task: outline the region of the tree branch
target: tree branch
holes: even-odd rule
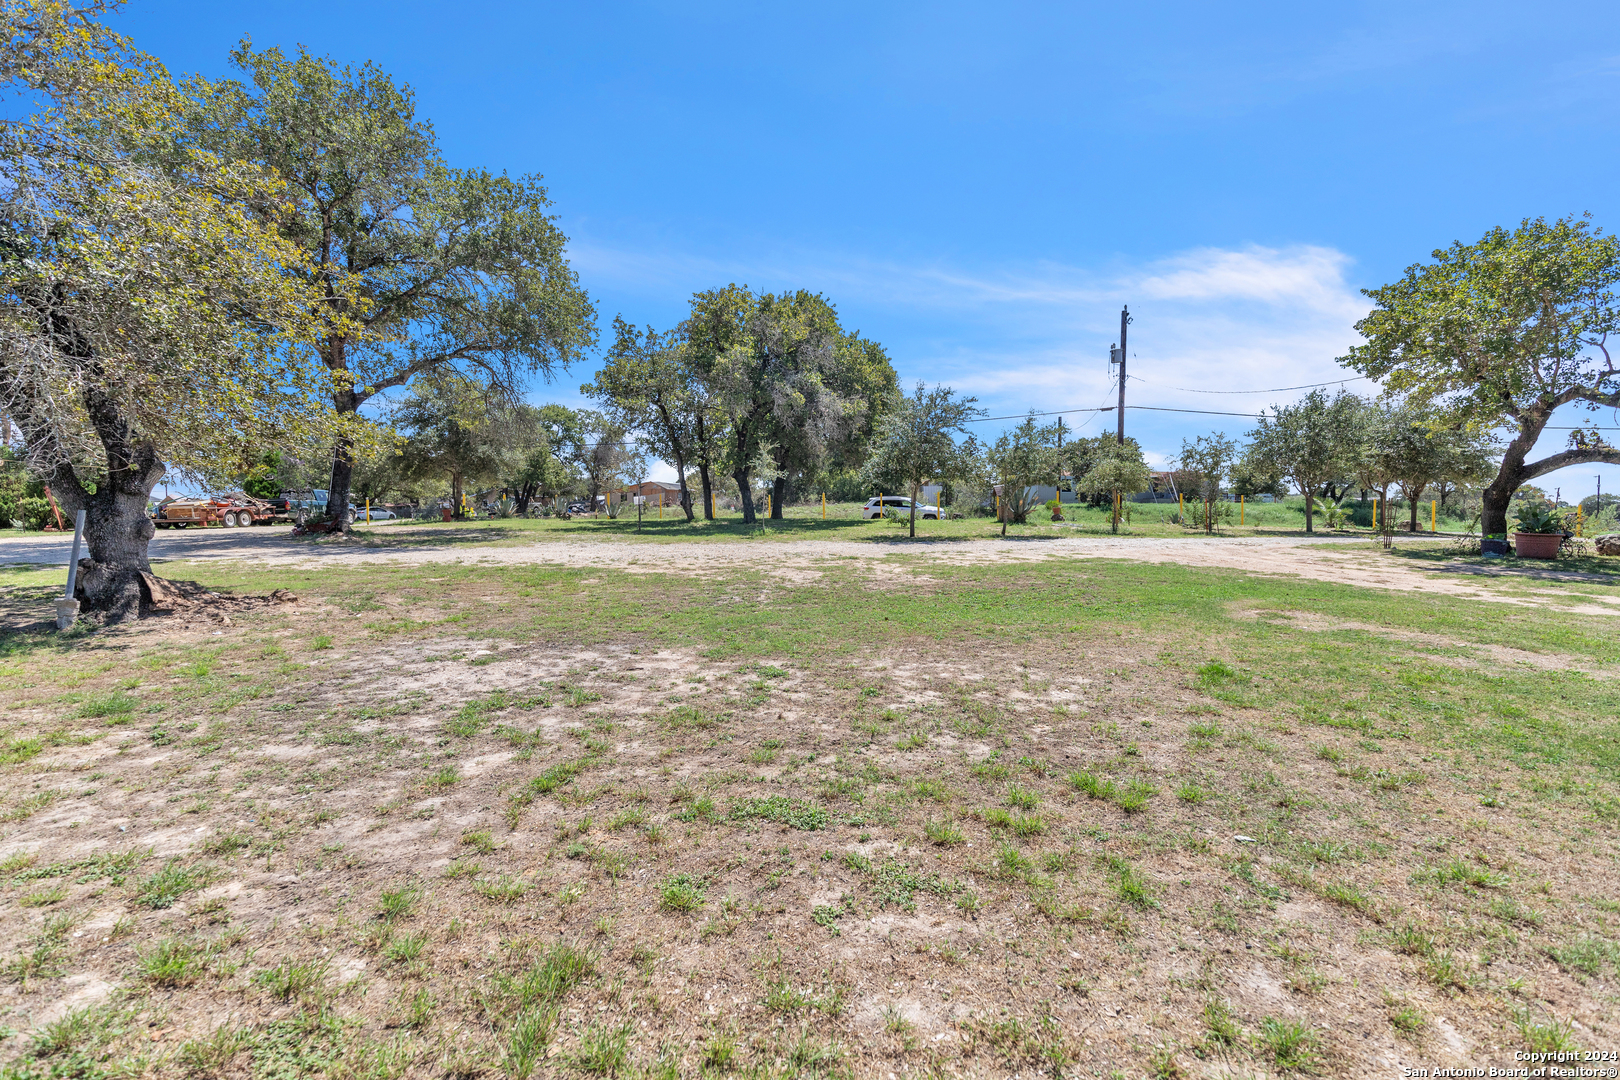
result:
[[[1520,474],[1521,483],[1567,466],[1589,463],[1599,463],[1620,464],[1620,448],[1607,447],[1608,448],[1571,449],[1538,461],[1524,465]]]

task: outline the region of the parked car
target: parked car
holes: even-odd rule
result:
[[[577,501],[567,505],[566,512],[570,514],[583,514],[591,512],[591,507],[586,501]]]
[[[870,498],[861,508],[862,517],[869,520],[884,516],[910,516],[912,501],[909,497],[892,496]],[[941,519],[942,511],[936,506],[927,504],[917,504],[917,517],[922,518]]]
[[[369,517],[372,522],[393,520],[398,516],[391,511],[380,507],[372,507],[369,511]],[[368,513],[363,507],[359,511],[359,518],[363,521]]]

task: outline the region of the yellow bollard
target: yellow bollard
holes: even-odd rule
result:
[[[1178,492],[1178,523],[1184,525],[1184,501],[1182,492]]]
[[[886,516],[883,500],[885,495],[880,491],[879,500],[880,518],[885,518]]]
[[[826,518],[826,495],[823,491],[822,498],[822,517],[824,521]]]
[[[366,523],[370,524],[371,520],[370,511],[370,502],[369,497],[366,500],[366,507],[365,511],[366,515]]]
[[[1577,509],[1576,536],[1580,538],[1583,534],[1584,511],[1578,504]]]
[[[936,520],[943,520],[940,513],[941,509],[941,501],[942,491],[936,491]]]
[[[1437,534],[1437,501],[1431,501],[1431,534]]]
[[[663,516],[662,511],[664,507],[664,495],[661,491],[660,496],[660,500],[658,505],[659,513],[659,519],[661,520]]]

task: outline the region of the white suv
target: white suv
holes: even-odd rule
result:
[[[893,496],[883,496],[870,498],[861,508],[862,517],[869,520],[884,516],[894,516],[909,517],[913,501],[909,497]],[[918,503],[917,508],[917,517],[927,519],[939,519],[943,516],[941,509],[933,505]]]

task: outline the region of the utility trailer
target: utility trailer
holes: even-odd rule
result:
[[[185,499],[166,501],[158,506],[152,518],[155,528],[170,528],[207,527],[213,525],[228,527],[246,527],[258,524],[268,525],[275,521],[275,513],[267,502],[238,494],[204,499]]]

